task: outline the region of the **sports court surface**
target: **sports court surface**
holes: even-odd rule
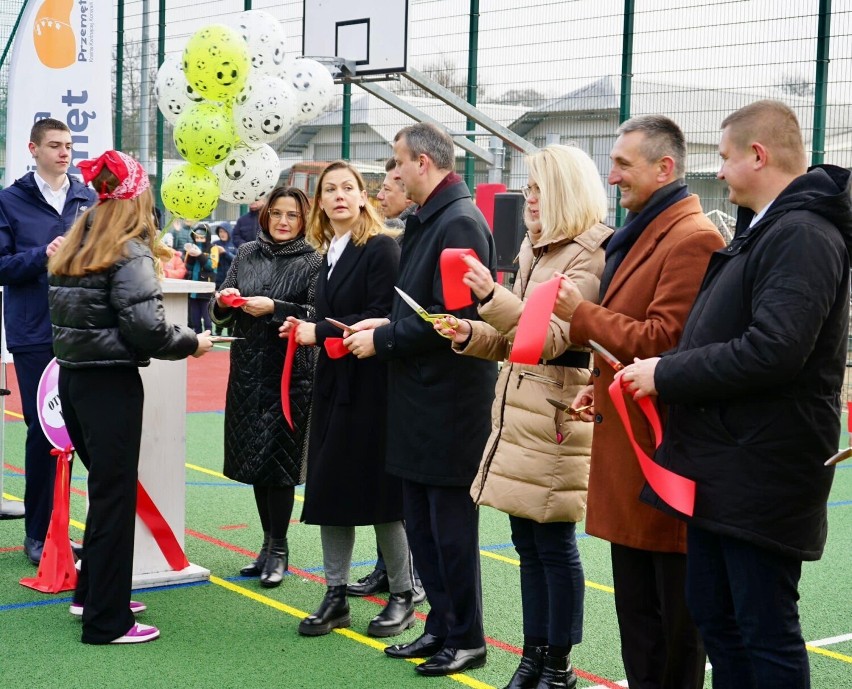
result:
[[[279,588],[262,590],[256,580],[240,578],[236,572],[252,557],[261,540],[251,489],[221,476],[224,393],[228,366],[228,352],[220,350],[199,360],[190,359],[186,467],[187,523],[185,541],[188,560],[211,570],[211,582],[134,592],[150,608],[138,618],[162,629],[159,641],[130,647],[91,647],[79,643],[79,621],[67,613],[71,593],[42,594],[19,585],[18,580],[35,572],[22,553],[23,522],[0,520],[0,689],[63,687],[156,689],[160,687],[356,689],[465,686],[483,688],[504,686],[517,664],[522,638],[517,556],[510,542],[507,517],[488,508],[482,510],[480,533],[486,633],[489,645],[488,664],[482,669],[446,678],[417,677],[410,662],[386,658],[380,649],[397,639],[378,641],[364,635],[368,621],[380,610],[380,598],[351,599],[353,627],[310,639],[296,634],[297,621],[314,610],[325,592],[318,527],[299,524],[300,488],[290,532],[291,572]],[[824,560],[803,566],[801,616],[811,664],[813,689],[852,689],[852,597],[849,593],[852,540],[852,459],[839,466],[829,504],[830,532]],[[572,655],[581,688],[623,686],[607,544],[583,535],[579,541],[587,583],[584,639]],[[14,395],[7,399],[5,456],[3,460],[6,499],[23,496],[23,428],[13,375],[9,370]],[[81,540],[85,506],[85,472],[78,462],[72,475],[71,537]],[[375,556],[371,529],[359,529],[352,579],[370,572]],[[422,632],[420,624],[398,639],[410,641]]]

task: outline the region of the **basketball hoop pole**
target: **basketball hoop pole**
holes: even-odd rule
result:
[[[10,392],[6,387],[6,373],[5,342],[2,337],[3,293],[0,289],[0,458],[5,459],[5,398]],[[15,519],[24,517],[24,504],[19,501],[8,501],[4,499],[2,462],[0,462],[0,519]]]

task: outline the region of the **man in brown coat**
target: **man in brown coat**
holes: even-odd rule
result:
[[[622,124],[610,156],[613,164],[607,181],[621,190],[621,205],[629,211],[624,226],[615,233],[608,244],[599,305],[584,300],[570,279],[563,280],[554,314],[570,322],[570,338],[575,345],[597,341],[624,363],[656,355],[676,345],[712,253],[723,246],[723,239],[703,213],[697,196],[689,194],[684,180],[686,152],[684,136],[678,126],[665,116],[638,116]],[[591,384],[576,397],[573,407],[594,403],[594,408],[581,417],[594,423],[586,532],[610,541],[616,606],[626,675],[631,689],[700,689],[703,685],[705,658],[703,646],[685,605],[685,524],[639,501],[639,496],[645,482],[636,457],[607,391],[616,371],[597,355]],[[637,406],[628,399],[628,410],[638,443],[653,456],[653,433]]]

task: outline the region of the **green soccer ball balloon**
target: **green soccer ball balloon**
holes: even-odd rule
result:
[[[183,55],[183,68],[188,83],[206,99],[221,102],[228,102],[242,88],[248,75],[250,67],[250,58],[247,45],[240,34],[233,29],[221,24],[211,24],[194,33],[187,43]]]
[[[220,191],[217,177],[212,171],[192,163],[185,163],[172,170],[164,180],[161,189],[161,197],[166,209],[179,218],[193,220],[199,220],[208,216],[216,207]]]
[[[173,135],[175,145],[181,156],[190,162],[206,167],[216,165],[225,160],[236,142],[236,134],[231,115],[227,108],[213,103],[203,102],[194,105],[180,114],[175,124]]]

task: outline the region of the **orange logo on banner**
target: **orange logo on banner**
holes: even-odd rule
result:
[[[73,64],[76,57],[76,37],[71,27],[70,22],[71,11],[73,7],[73,0],[45,0],[37,13],[33,30],[33,38],[37,56],[44,66],[55,69],[62,69]]]

